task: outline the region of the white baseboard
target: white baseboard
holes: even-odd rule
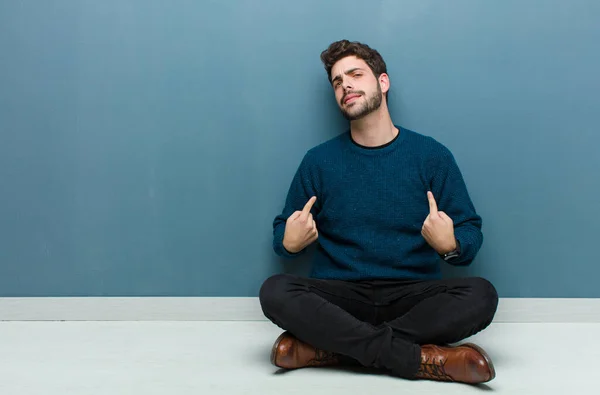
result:
[[[24,297],[0,298],[0,321],[261,321],[265,320],[257,297]],[[501,298],[494,322],[501,323],[520,322],[524,323],[541,322],[575,322],[600,323],[600,299],[568,298]]]

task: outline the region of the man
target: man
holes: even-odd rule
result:
[[[274,219],[274,251],[289,258],[301,255],[309,245],[318,241],[310,278],[285,274],[275,275],[266,280],[260,289],[260,302],[265,316],[285,331],[275,342],[270,359],[274,365],[288,369],[349,363],[385,369],[398,377],[474,383],[488,382],[495,377],[494,365],[484,350],[471,343],[450,347],[455,343],[480,331],[490,324],[497,308],[498,296],[493,285],[481,278],[441,279],[440,262],[463,266],[472,263],[482,244],[481,219],[474,209],[461,173],[450,151],[434,139],[394,125],[388,112],[387,93],[391,86],[385,63],[378,52],[361,43],[344,40],[332,44],[321,55],[339,107],[350,123],[350,130],[308,151],[293,178],[283,212]]]

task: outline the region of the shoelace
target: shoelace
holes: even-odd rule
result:
[[[451,376],[446,373],[445,368],[446,361],[436,363],[432,357],[431,362],[429,356],[423,361],[421,363],[419,369],[418,374],[429,378],[445,380],[454,381]]]

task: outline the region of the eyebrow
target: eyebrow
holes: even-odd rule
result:
[[[348,75],[358,70],[364,71],[363,70],[363,69],[359,67],[356,67],[345,71],[344,74]],[[331,84],[334,84],[337,80],[341,79],[341,75],[339,74],[334,78],[332,79]]]

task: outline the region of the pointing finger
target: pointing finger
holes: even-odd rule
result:
[[[437,209],[438,211],[437,205],[432,192],[428,190],[427,194],[429,202],[430,209],[430,213],[433,214],[437,214]]]
[[[316,197],[314,195],[313,198],[312,196],[308,202],[307,202],[302,211],[302,219],[305,220],[307,219],[309,213],[312,208],[312,207],[316,201]]]

